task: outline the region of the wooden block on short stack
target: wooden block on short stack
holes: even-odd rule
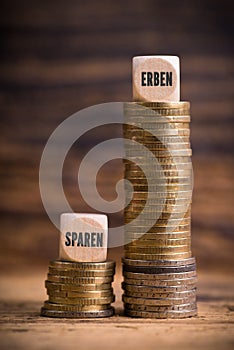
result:
[[[65,213],[61,215],[60,236],[60,260],[66,261],[83,262],[101,262],[106,261],[107,255],[107,244],[108,224],[106,215],[98,214]]]
[[[139,56],[133,58],[133,100],[142,102],[147,101],[152,102],[169,101],[173,101],[175,102],[180,100],[180,77],[179,58],[176,56]]]

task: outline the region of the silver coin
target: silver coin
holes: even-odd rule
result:
[[[41,310],[41,316],[51,317],[66,318],[96,318],[109,317],[114,315],[114,309],[115,308],[111,307],[109,309],[97,311],[63,311],[49,310],[42,307]]]
[[[178,260],[158,260],[154,261],[144,260],[138,260],[122,258],[122,262],[127,265],[136,266],[143,266],[149,267],[147,266],[157,267],[162,266],[166,267],[177,266],[184,266],[192,264],[196,264],[194,263],[196,262],[194,257],[192,257],[190,258]]]
[[[141,318],[151,318],[162,319],[171,318],[176,319],[192,317],[197,315],[197,309],[195,309],[191,311],[176,311],[156,312],[151,312],[139,311],[129,310],[125,310],[125,315],[127,316]]]

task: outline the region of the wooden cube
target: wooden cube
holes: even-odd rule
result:
[[[99,262],[106,261],[107,257],[108,219],[106,215],[98,214],[67,213],[61,214],[60,223],[60,260],[66,261],[87,262]]]
[[[138,56],[133,58],[133,100],[136,101],[158,102],[175,101],[175,102],[180,100],[180,70],[179,57],[175,56]]]

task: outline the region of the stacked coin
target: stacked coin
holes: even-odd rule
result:
[[[191,201],[193,180],[192,176],[191,151],[189,138],[190,106],[188,102],[165,102],[153,103],[145,102],[143,103],[126,103],[124,112],[125,118],[124,130],[125,146],[125,177],[127,181],[125,187],[126,205],[124,213],[125,223],[125,258],[123,262],[124,281],[123,285],[124,293],[123,298],[126,315],[140,317],[188,317],[196,314],[196,268],[194,259],[191,252]]]
[[[111,261],[101,262],[66,262],[57,260],[50,262],[48,276],[45,282],[45,286],[47,290],[48,300],[44,302],[44,305],[41,309],[41,315],[51,317],[78,318],[93,318],[108,317],[114,315],[114,310],[111,304],[115,299],[113,292],[112,283],[115,271],[115,262]]]

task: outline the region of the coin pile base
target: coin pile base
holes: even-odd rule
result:
[[[130,317],[151,318],[185,318],[197,315],[196,294],[196,284],[197,280],[196,273],[196,266],[195,259],[191,258],[182,260],[156,260],[152,261],[136,260],[123,258],[123,269],[124,281],[121,288],[125,291],[122,297],[124,304],[125,315]]]
[[[41,316],[63,318],[96,318],[109,317],[114,314],[114,309],[110,304],[115,301],[112,285],[115,271],[115,262],[111,261],[101,262],[68,262],[55,260],[50,262],[48,275],[45,284],[48,296],[48,301],[45,301],[43,306],[41,309]]]

